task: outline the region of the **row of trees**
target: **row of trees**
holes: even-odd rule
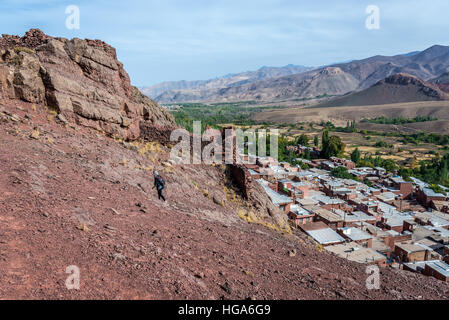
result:
[[[449,154],[445,154],[444,156],[437,154],[435,158],[430,161],[421,161],[419,165],[412,168],[401,167],[398,173],[406,179],[412,176],[422,180],[430,184],[440,184],[449,187]]]
[[[398,117],[390,118],[383,116],[380,117],[372,119],[364,119],[360,122],[372,123],[381,124],[393,124],[398,125],[411,123],[420,122],[421,122],[435,121],[439,119],[429,116],[417,116],[413,118],[408,118]]]

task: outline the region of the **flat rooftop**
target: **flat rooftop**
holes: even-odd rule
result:
[[[323,245],[326,245],[336,243],[340,243],[345,241],[343,237],[342,237],[337,233],[331,229],[329,228],[325,228],[327,229],[322,229],[306,231],[306,233],[314,239],[314,240]]]
[[[340,244],[329,246],[325,248],[327,251],[332,252],[337,255],[348,260],[364,264],[369,263],[375,263],[379,261],[384,261],[387,257],[370,248],[364,248],[354,243],[346,243],[344,244]]]
[[[330,222],[338,222],[343,221],[343,218],[339,215],[323,208],[316,206],[311,207],[307,206],[306,209],[314,213],[324,219]]]
[[[372,236],[369,234],[357,228],[353,227],[344,227],[346,228],[342,228],[338,229],[341,230],[346,237],[353,241],[359,241],[372,239]]]
[[[431,261],[426,263],[426,265],[435,271],[441,274],[446,277],[449,277],[449,265],[443,261],[435,260],[436,261]]]
[[[290,197],[277,193],[264,183],[264,180],[260,180],[262,179],[256,181],[259,183],[260,183],[265,190],[267,194],[270,198],[272,201],[274,205],[278,206],[280,205],[292,203],[293,201]]]
[[[417,245],[410,243],[396,243],[395,245],[403,250],[408,253],[418,252],[426,250],[427,249],[422,246]]]

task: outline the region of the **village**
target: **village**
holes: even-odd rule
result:
[[[387,172],[384,168],[358,167],[351,160],[339,158],[307,160],[300,158],[296,159],[307,164],[308,169],[303,169],[298,165],[294,166],[271,158],[245,155],[246,161],[243,166],[245,183],[257,183],[262,186],[274,205],[291,219],[292,225],[312,238],[320,249],[329,251],[345,259],[364,264],[371,264],[421,273],[448,282],[449,278],[449,204],[446,194],[434,192],[427,183],[414,178],[410,181],[406,181],[401,177]],[[331,169],[345,167],[357,180],[336,178],[331,175]],[[299,153],[306,147],[297,146]],[[370,186],[359,181],[369,182]]]

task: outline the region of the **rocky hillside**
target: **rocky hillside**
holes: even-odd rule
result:
[[[323,251],[302,233],[291,229],[285,216],[270,204],[267,196],[255,185],[244,199],[231,178],[229,167],[202,165],[179,165],[170,159],[170,148],[165,134],[174,124],[170,116],[131,86],[123,67],[115,58],[115,50],[101,41],[52,38],[32,29],[25,37],[2,36],[0,43],[2,49],[0,121],[0,299],[11,299],[448,299],[449,286],[435,279],[391,269],[381,270],[381,290],[368,290],[365,285],[367,276],[365,266],[342,259]],[[161,202],[152,188],[154,168],[167,180],[166,202]],[[65,283],[69,275],[65,272],[70,265],[80,269],[80,290],[68,290]]]
[[[264,79],[274,78],[294,74],[298,74],[313,69],[309,67],[292,65],[288,65],[283,67],[263,67],[255,71],[249,71],[235,74],[231,74],[213,79],[208,80],[190,81],[179,81],[165,82],[148,87],[142,88],[142,92],[152,98],[157,98],[160,96],[180,95],[184,93],[191,96],[191,99],[198,99],[204,91],[224,88],[232,86],[236,86]]]
[[[293,299],[449,299],[449,285],[435,279],[392,269],[381,270],[381,290],[367,290],[365,266],[345,260],[323,251],[301,232],[290,232],[272,219],[264,206],[269,204],[260,191],[255,206],[244,200],[228,181],[222,167],[173,165],[169,160],[169,149],[155,142],[126,142],[108,137],[102,132],[74,124],[65,125],[44,107],[15,100],[0,107],[0,271],[0,298],[6,299]],[[156,167],[167,180],[166,203],[159,201],[152,187],[152,171]],[[67,290],[65,284],[67,277],[66,268],[73,265],[80,267],[80,290]]]
[[[225,88],[209,90],[203,90],[198,92],[186,91],[178,91],[173,97],[169,92],[156,98],[159,101],[169,103],[193,101],[198,102],[206,101],[223,102],[255,100],[264,101],[271,101],[291,99],[314,98],[320,94],[325,93],[331,95],[339,95],[344,94],[357,88],[358,82],[351,74],[344,73],[340,68],[328,67],[309,72],[259,81]]]
[[[389,77],[379,82],[370,88],[339,98],[317,105],[316,107],[330,107],[353,106],[382,105],[386,104],[412,102],[417,101],[438,101],[449,100],[449,94],[443,91],[436,85],[422,80],[412,75],[400,73]]]
[[[357,60],[346,63],[337,64],[330,67],[325,67],[303,73],[275,78],[256,81],[249,84],[240,84],[220,89],[182,90],[167,92],[157,97],[156,100],[165,103],[187,102],[191,101],[200,102],[214,102],[247,100],[266,101],[292,100],[296,99],[313,98],[325,95],[341,95],[353,91],[359,91],[369,88],[378,82],[392,75],[399,73],[406,73],[420,78],[427,81],[435,78],[448,71],[449,65],[449,46],[434,46],[424,51],[412,54],[392,56],[376,56],[361,60]]]
[[[172,117],[151,100],[130,84],[129,76],[117,58],[115,49],[100,40],[90,40],[53,38],[36,29],[31,29],[23,37],[3,35],[0,39],[0,99],[6,102],[15,98],[26,102],[47,105],[63,119],[102,130],[111,135],[133,140],[140,138],[140,127],[142,123],[149,123],[164,129],[169,129],[175,125]]]

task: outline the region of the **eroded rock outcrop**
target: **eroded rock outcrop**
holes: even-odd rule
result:
[[[116,52],[114,48],[99,40],[90,40],[55,38],[49,36],[37,29],[31,29],[23,37],[4,35],[0,38],[0,100],[19,99],[27,102],[45,105],[61,114],[70,121],[104,131],[110,135],[132,140],[141,137],[141,126],[154,127],[158,130],[170,130],[176,126],[172,116],[130,84],[130,79],[121,62],[117,60]]]

